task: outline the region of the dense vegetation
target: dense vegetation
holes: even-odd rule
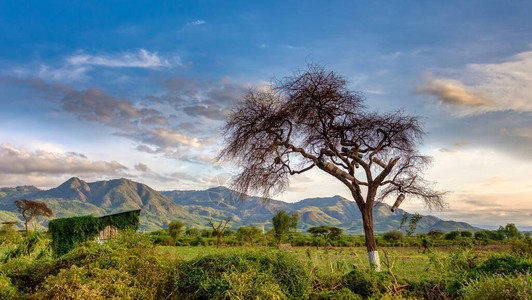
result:
[[[269,233],[263,234],[259,231],[242,228],[240,232],[226,231],[223,238],[224,247],[215,248],[216,240],[211,231],[188,228],[177,234],[176,246],[170,246],[174,241],[167,231],[147,233],[124,232],[117,239],[102,245],[88,241],[62,256],[53,256],[50,237],[40,232],[32,232],[29,238],[6,225],[0,231],[0,299],[256,299],[477,299],[528,299],[530,276],[532,265],[532,238],[515,234],[510,224],[498,230],[475,234],[465,232],[449,233],[434,232],[430,234],[407,237],[396,232],[378,236],[378,240],[382,248],[383,272],[374,272],[367,267],[367,260],[360,236],[340,236],[326,240],[322,234],[312,235],[288,232],[282,236],[282,244],[293,246],[287,249],[268,246],[277,244],[277,240]],[[423,239],[426,243],[428,249],[423,249]],[[250,235],[254,246],[250,247]]]

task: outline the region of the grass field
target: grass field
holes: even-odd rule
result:
[[[509,244],[502,244],[435,247],[424,253],[416,247],[379,247],[382,271],[377,273],[370,270],[365,247],[289,247],[279,249],[267,246],[165,246],[155,245],[142,234],[123,235],[118,240],[99,245],[91,241],[62,256],[54,256],[49,247],[50,240],[44,235],[37,239],[29,252],[21,252],[25,244],[0,247],[0,299],[234,299],[508,299],[529,299],[527,295],[532,267],[530,240],[523,240],[520,252]]]

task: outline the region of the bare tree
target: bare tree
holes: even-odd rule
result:
[[[230,219],[222,220],[221,220],[217,226],[215,226],[212,220],[212,218],[209,222],[209,224],[213,229],[213,233],[216,234],[217,238],[217,249],[220,245],[221,243],[221,237],[224,231],[228,226],[228,224],[230,221]]]
[[[20,199],[13,202],[18,209],[19,213],[21,213],[25,220],[25,229],[28,237],[29,237],[28,224],[34,218],[38,216],[45,216],[49,217],[53,215],[52,210],[45,204],[47,203],[23,199]]]
[[[277,82],[270,90],[251,89],[230,115],[225,127],[225,147],[219,154],[218,158],[236,162],[242,166],[242,172],[238,174],[233,182],[233,187],[241,193],[258,193],[268,197],[287,188],[290,175],[303,173],[316,167],[343,183],[349,190],[362,214],[367,249],[371,264],[380,270],[380,263],[373,228],[373,207],[375,201],[381,201],[388,196],[396,195],[402,200],[407,194],[423,199],[429,208],[444,206],[443,197],[444,193],[433,190],[430,183],[422,179],[422,172],[432,159],[417,152],[417,146],[421,143],[424,133],[418,117],[405,115],[402,111],[387,113],[370,112],[365,106],[363,96],[348,89],[346,80],[334,72],[325,70],[322,66],[309,65],[307,70],[298,72]]]

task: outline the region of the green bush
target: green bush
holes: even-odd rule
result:
[[[391,276],[387,273],[383,272],[376,272],[372,270],[368,269],[360,269],[358,268],[353,270],[344,276],[344,285],[356,294],[358,294],[366,298],[374,296],[380,295],[386,292],[386,287],[390,286],[392,282]]]
[[[236,279],[241,278],[243,282],[239,283],[254,286],[267,283],[271,285],[273,290],[275,285],[279,286],[281,292],[289,299],[306,299],[310,290],[309,268],[295,257],[284,252],[275,252],[269,251],[265,253],[251,252],[210,255],[179,264],[177,268],[178,276],[175,283],[178,291],[184,298],[195,299],[222,298],[226,295],[236,293],[237,285],[232,284],[228,278]],[[248,296],[260,290],[247,290]],[[245,273],[256,274],[248,278],[244,276]]]
[[[309,299],[310,300],[363,300],[362,296],[358,295],[354,293],[350,290],[346,288],[342,288],[344,289],[336,290],[326,290],[318,292],[311,293]]]
[[[499,254],[491,254],[487,260],[483,262],[477,267],[472,270],[475,272],[490,274],[505,274],[526,273],[532,271],[532,260],[530,259],[515,256],[508,253],[501,253]]]
[[[532,279],[532,276],[528,275],[515,274],[513,275],[486,275],[470,281],[462,288],[463,299],[481,300],[486,299],[529,299],[530,292],[529,283]]]
[[[9,277],[2,273],[0,273],[0,299],[20,299],[24,298],[23,295],[19,294],[17,287],[13,285]]]

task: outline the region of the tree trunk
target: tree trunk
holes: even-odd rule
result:
[[[370,266],[379,272],[381,271],[380,260],[375,238],[373,224],[373,205],[367,205],[366,203],[366,207],[362,210],[363,225],[364,231]]]
[[[219,246],[221,243],[221,234],[217,234],[217,248],[219,248]]]
[[[25,224],[25,228],[28,239],[29,238],[28,223],[28,221],[26,221]]]

